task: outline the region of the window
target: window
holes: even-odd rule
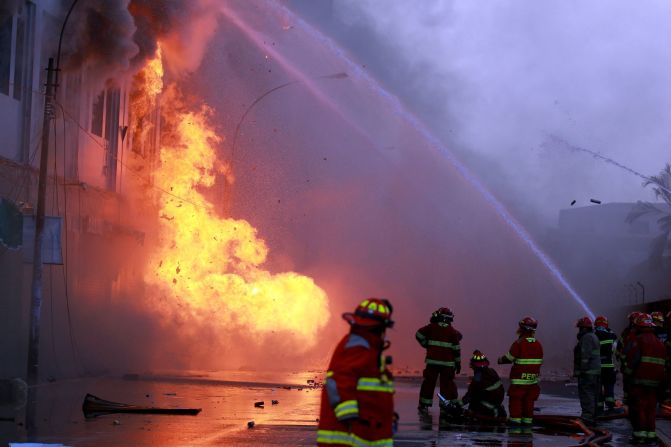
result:
[[[23,74],[24,64],[25,42],[25,19],[20,16],[17,18],[16,27],[15,62],[14,67],[14,90],[13,95],[16,100],[21,100],[23,91]]]
[[[12,45],[13,23],[13,15],[4,14],[0,16],[0,93],[7,95],[9,95],[10,85],[10,73],[11,67]]]
[[[93,104],[92,109],[91,132],[96,135],[102,137],[103,133],[103,117],[105,97],[104,91],[102,91],[97,97]]]

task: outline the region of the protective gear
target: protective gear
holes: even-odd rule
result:
[[[377,298],[367,298],[359,304],[353,313],[345,313],[342,315],[343,319],[353,326],[369,327],[380,326],[387,328],[393,327],[394,322],[391,318],[393,308],[388,300]]]
[[[520,328],[525,327],[534,328],[521,333],[519,338],[513,343],[508,353],[499,358],[499,363],[513,363],[510,373],[509,404],[510,423],[515,424],[531,425],[533,420],[533,413],[534,403],[540,395],[540,389],[538,385],[538,379],[543,361],[543,349],[541,344],[533,335],[537,322],[528,316],[520,322]],[[528,319],[533,321],[524,321]]]
[[[656,440],[655,422],[658,394],[663,391],[666,378],[665,368],[668,358],[665,346],[652,332],[645,318],[640,318],[640,333],[635,339],[626,357],[626,370],[631,379],[630,386],[630,418],[633,429],[633,438],[639,442],[649,442]]]
[[[642,313],[635,319],[635,323],[634,323],[637,328],[652,328],[655,326],[650,315],[648,314]]]
[[[576,328],[592,329],[593,325],[591,319],[588,317],[581,317],[576,323]]]
[[[454,400],[458,398],[457,388],[454,382],[454,376],[461,368],[461,359],[460,342],[463,336],[450,323],[440,322],[433,322],[417,330],[415,337],[422,347],[426,348],[425,367],[423,374],[424,379],[420,391],[419,404],[420,408],[431,406],[433,401],[433,392],[437,381],[440,376],[440,394],[448,400]],[[442,315],[452,315],[447,308],[447,313],[443,312]]]
[[[626,369],[626,358],[637,336],[637,331],[634,323],[636,319],[641,313],[639,312],[633,312],[629,314],[629,326],[623,330],[617,343],[616,356],[620,364],[620,370],[623,376],[623,401],[628,404],[629,393],[631,378]]]
[[[470,364],[471,368],[480,368],[487,367],[491,364],[490,363],[486,356],[481,351],[477,350],[474,350],[472,358],[471,356]]]
[[[664,317],[662,313],[663,312],[656,311],[651,313],[651,318],[656,327],[663,327],[664,325]]]
[[[602,408],[604,403],[609,410],[615,408],[614,388],[616,381],[616,371],[613,357],[614,351],[614,347],[617,337],[613,331],[606,326],[597,325],[595,333],[600,343],[601,367],[601,382],[602,390],[599,401],[599,407]]]
[[[538,324],[537,320],[531,317],[527,316],[526,315],[519,323],[519,328],[524,331],[534,332],[537,330]]]
[[[603,316],[597,316],[594,322],[594,326],[596,327],[609,328],[609,323],[607,317]]]
[[[387,345],[382,335],[372,327],[353,325],[350,333],[343,338],[337,346],[329,365],[321,398],[321,406],[317,436],[317,444],[322,447],[371,445],[389,447],[393,445],[392,436],[394,420],[393,396],[394,390],[393,379],[383,359],[383,351]]]
[[[469,411],[478,415],[492,417],[506,417],[506,412],[502,405],[505,395],[505,391],[499,376],[495,370],[488,367],[489,363],[486,357],[479,351],[475,351],[471,361],[471,366],[474,370],[474,374],[470,382],[467,392],[462,399],[462,403],[469,405]]]
[[[431,323],[444,323],[449,324],[453,322],[454,318],[454,314],[448,307],[442,307],[432,313],[430,320]]]
[[[574,349],[574,374],[578,379],[578,388],[582,412],[581,417],[588,425],[593,425],[604,406],[599,407],[599,397],[601,389],[600,379],[601,375],[601,359],[600,343],[598,338],[591,329],[581,325],[579,320],[578,328],[580,329],[578,336],[578,342]],[[591,321],[587,319],[589,322],[591,327]]]

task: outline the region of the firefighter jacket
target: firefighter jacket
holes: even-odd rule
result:
[[[543,360],[543,349],[541,344],[533,335],[526,333],[519,337],[511,346],[509,352],[499,359],[499,363],[513,363],[510,373],[510,379],[511,385],[537,385]]]
[[[596,376],[601,374],[601,352],[599,339],[593,331],[585,331],[581,330],[578,335],[578,342],[574,349],[574,376],[579,377],[583,377],[589,375]]]
[[[326,376],[325,385],[322,392],[320,416],[317,437],[318,444],[341,445],[363,447],[367,446],[384,447],[392,446],[392,427],[394,418],[393,399],[394,388],[393,379],[382,357],[385,341],[379,336],[365,330],[353,331],[344,337],[337,346],[330,362]]]
[[[619,361],[622,372],[626,374],[625,369],[626,369],[625,365],[627,356],[630,349],[636,338],[637,334],[635,328],[631,327],[628,327],[623,330],[617,343],[616,355]]]
[[[666,382],[666,365],[668,358],[665,346],[655,335],[652,331],[645,331],[637,336],[628,352],[626,360],[626,373],[631,376],[633,385],[652,387],[660,387]]]
[[[598,327],[595,329],[595,333],[600,342],[601,369],[611,368],[614,368],[614,358],[613,360],[615,346],[617,338],[616,334],[611,329],[602,327]]]
[[[432,365],[445,366],[460,369],[461,359],[460,352],[460,342],[463,335],[449,324],[443,323],[430,323],[417,331],[415,336],[420,345],[426,349],[426,353],[425,364]]]
[[[462,400],[464,404],[478,403],[493,411],[497,410],[504,400],[505,392],[503,385],[497,372],[493,369],[489,367],[485,367],[476,369],[474,375],[471,380],[467,391]]]

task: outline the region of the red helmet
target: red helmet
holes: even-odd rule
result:
[[[597,327],[609,328],[609,323],[607,317],[603,316],[597,316],[594,322],[594,325]]]
[[[454,320],[454,315],[450,308],[442,307],[432,313],[430,321],[438,323],[450,323]]]
[[[538,322],[534,318],[527,316],[525,317],[519,321],[519,328],[526,331],[530,331],[533,332],[537,330]]]
[[[636,326],[642,328],[652,328],[655,326],[653,322],[652,318],[649,314],[641,313],[640,314],[637,318],[636,317],[635,324]]]
[[[656,326],[661,327],[664,325],[664,317],[662,313],[663,312],[656,311],[651,313],[651,317],[653,322]]]
[[[593,327],[592,320],[588,317],[581,317],[576,323],[576,327],[579,328],[587,328],[592,329]]]
[[[628,317],[627,317],[630,323],[630,324],[634,324],[636,320],[642,313],[637,311],[635,311],[630,313],[629,312]]]
[[[371,297],[364,300],[359,304],[353,313],[344,313],[342,318],[352,325],[367,327],[381,326],[388,327],[392,327],[394,323],[391,319],[393,308],[389,301],[385,299]]]
[[[475,350],[472,357],[470,361],[470,365],[472,368],[485,367],[489,366],[490,363],[485,354],[478,350]]]

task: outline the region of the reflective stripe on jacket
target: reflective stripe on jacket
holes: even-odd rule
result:
[[[665,345],[650,331],[645,331],[636,337],[628,353],[626,360],[626,372],[631,376],[633,384],[642,386],[655,387],[660,387],[666,382],[666,365],[668,358]]]
[[[318,444],[369,447],[392,446],[393,402],[394,385],[393,379],[382,358],[383,339],[365,330],[346,335],[337,346],[329,365],[322,394],[317,439]]]
[[[431,323],[417,330],[415,337],[422,347],[426,348],[426,354],[425,363],[435,365],[451,367],[455,367],[457,363],[461,362],[460,342],[462,338],[461,333],[448,324],[442,323]]]
[[[617,336],[613,331],[607,328],[597,327],[595,333],[599,340],[600,344],[601,365],[601,369],[614,368],[614,360],[613,358],[615,345],[617,340]]]
[[[513,363],[510,374],[510,379],[511,385],[537,385],[543,360],[543,349],[541,343],[532,336],[527,335],[519,338],[512,344],[510,350],[504,357],[511,363]]]
[[[582,333],[574,350],[574,373],[576,376],[593,375],[601,375],[601,353],[600,342],[597,336],[593,331]]]
[[[495,370],[489,367],[485,367],[480,371],[476,371],[470,382],[467,392],[462,399],[464,403],[473,404],[481,404],[490,409],[496,409],[503,402],[505,395],[505,390],[498,374]]]

